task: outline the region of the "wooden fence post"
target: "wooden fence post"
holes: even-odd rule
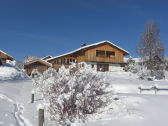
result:
[[[138,87],[138,88],[141,94],[142,90],[141,87]]]
[[[158,90],[159,89],[155,88],[155,94],[157,94]]]
[[[44,109],[39,109],[38,114],[38,126],[43,126],[44,122]]]
[[[34,103],[34,94],[32,92],[31,99],[31,103]]]

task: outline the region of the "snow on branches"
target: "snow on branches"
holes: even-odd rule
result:
[[[40,58],[37,57],[35,56],[25,56],[24,59],[23,63],[26,63]]]
[[[105,94],[105,90],[104,90],[107,85],[104,82],[102,76],[100,76],[97,72],[93,72],[93,70],[92,69],[88,67],[82,68],[75,72],[72,72],[71,69],[66,69],[63,65],[59,70],[57,73],[54,69],[50,68],[42,74],[40,74],[36,71],[33,71],[32,75],[34,82],[35,91],[38,91],[39,94],[40,92],[47,103],[48,104],[49,102],[48,108],[49,114],[50,112],[50,117],[58,122],[63,125],[67,124],[67,122],[72,122],[76,120],[85,120],[88,114],[92,114],[96,112],[96,110],[104,105],[107,101],[107,100],[104,94]]]

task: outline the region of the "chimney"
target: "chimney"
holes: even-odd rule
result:
[[[82,44],[81,43],[81,47],[83,47],[87,45],[86,43]]]

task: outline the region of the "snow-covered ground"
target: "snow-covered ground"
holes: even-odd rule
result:
[[[15,65],[15,61],[9,63],[7,63],[1,66],[0,67],[0,81],[7,81],[12,80],[10,81],[17,80],[23,80],[27,78],[27,75],[20,69],[16,66]]]
[[[167,109],[168,103],[168,91],[159,91],[155,94],[155,90],[148,91],[144,91],[140,92],[138,88],[141,84],[142,85],[149,87],[155,85],[159,87],[168,87],[168,77],[166,72],[166,80],[154,81],[150,81],[138,80],[136,76],[132,74],[128,73],[120,72],[116,72],[114,73],[108,73],[104,76],[106,76],[106,81],[111,84],[111,85],[114,90],[115,97],[119,98],[119,100],[113,100],[111,104],[110,103],[108,107],[105,107],[105,112],[104,110],[97,114],[93,117],[91,116],[88,122],[84,124],[80,124],[80,125],[84,126],[103,126],[101,125],[108,126],[160,126],[167,126],[168,124],[167,118],[168,114],[168,107]],[[75,125],[79,125],[79,124],[73,124]]]
[[[168,102],[167,100],[168,96],[163,95],[147,95],[129,94],[119,94],[120,100],[115,102],[112,106],[111,110],[106,111],[105,114],[101,114],[101,115],[100,119],[91,121],[87,123],[82,125],[83,126],[103,126],[101,125],[108,126],[153,126],[167,126],[168,124],[167,119],[168,113],[167,105],[168,107]]]
[[[0,82],[0,126],[35,126],[35,125],[37,122],[37,113],[35,104],[32,104],[30,103],[31,99],[31,95],[32,85],[31,81],[27,80],[23,80],[25,81],[18,81],[10,82],[12,81],[7,82],[7,81],[4,82]]]
[[[102,76],[105,78],[106,82],[110,84],[111,89],[108,90],[113,90],[113,94],[111,97],[111,102],[105,107],[101,109],[95,114],[93,116],[89,116],[88,122],[82,124],[77,122],[71,125],[77,126],[81,125],[82,126],[134,126],[167,126],[168,124],[167,118],[168,114],[168,91],[158,91],[155,95],[155,90],[148,91],[144,91],[140,92],[138,88],[140,85],[149,86],[157,85],[159,87],[168,87],[168,74],[165,80],[157,81],[146,81],[137,79],[136,75],[124,72],[113,72],[109,73],[102,73]],[[37,109],[36,107],[39,102],[32,104],[30,103],[31,99],[32,81],[27,79],[23,80],[16,81],[10,80],[0,81],[0,126],[37,126]],[[6,77],[6,74],[2,75]]]
[[[37,122],[37,115],[36,108],[35,104],[31,104],[30,101],[31,96],[32,84],[31,80],[29,80],[27,76],[22,70],[15,66],[15,62],[11,62],[0,66],[0,126],[34,126]]]

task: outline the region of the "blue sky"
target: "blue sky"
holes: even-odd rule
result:
[[[0,49],[12,55],[15,59],[19,60],[23,60],[24,56],[28,55],[32,55],[36,56],[41,57],[48,55],[54,56],[68,52],[73,50],[79,47],[83,43],[92,44],[90,43],[98,42],[104,40],[108,40],[116,44],[121,47],[130,52],[133,57],[137,57],[136,50],[136,46],[140,40],[140,36],[143,32],[144,28],[144,23],[150,20],[154,20],[158,25],[160,29],[161,33],[161,39],[164,45],[165,49],[165,55],[168,55],[168,12],[168,0],[0,0]]]

